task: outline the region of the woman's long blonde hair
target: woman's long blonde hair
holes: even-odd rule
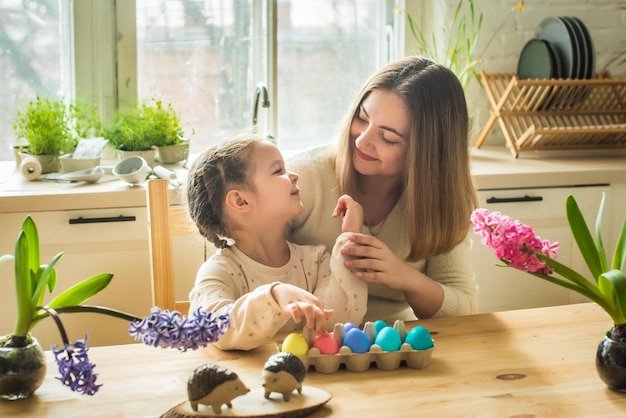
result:
[[[456,76],[447,68],[423,57],[414,56],[404,58],[387,65],[371,76],[366,82],[349,111],[342,125],[336,151],[333,157],[341,192],[359,196],[358,179],[359,175],[352,165],[354,142],[350,138],[350,125],[355,117],[362,102],[372,90],[379,89],[397,94],[402,100],[411,120],[407,152],[403,172],[403,184],[397,185],[406,198],[405,217],[410,247],[407,261],[416,261],[448,252],[464,240],[469,230],[471,212],[477,205],[476,193],[470,174],[468,144],[468,113],[464,92]]]

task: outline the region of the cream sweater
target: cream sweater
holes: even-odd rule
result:
[[[287,168],[300,176],[298,182],[304,210],[291,224],[286,234],[290,241],[300,244],[315,244],[331,245],[341,230],[341,219],[330,218],[340,193],[334,170],[328,159],[330,148],[326,145],[288,156],[286,160]],[[442,306],[435,316],[451,316],[475,313],[477,290],[469,258],[470,238],[448,253],[412,263],[412,266],[440,284],[445,292]],[[391,290],[377,284],[370,284],[368,308],[365,320],[370,321],[381,319],[392,322],[397,319],[406,320],[416,319],[402,292]],[[403,195],[384,222],[372,228],[377,232],[377,237],[387,245],[399,258],[404,259],[409,251],[408,235],[402,218],[403,208],[406,203]],[[363,233],[370,233],[369,228],[363,227]]]
[[[296,324],[291,317],[283,312],[271,294],[272,287],[280,282],[293,284],[314,294],[321,300],[325,309],[333,309],[334,313],[327,321],[327,330],[331,330],[336,323],[352,322],[359,325],[362,321],[367,307],[367,285],[356,277],[343,266],[343,257],[338,250],[348,242],[346,234],[338,234],[331,256],[323,245],[305,246],[288,243],[291,258],[283,267],[274,268],[258,263],[244,254],[236,246],[219,250],[199,268],[194,287],[190,293],[190,313],[201,307],[217,314],[229,311],[231,327],[215,344],[222,350],[236,349],[249,350],[257,347],[273,337],[279,331],[300,331],[304,323]]]

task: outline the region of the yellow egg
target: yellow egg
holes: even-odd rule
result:
[[[281,352],[288,352],[297,356],[303,356],[307,355],[309,348],[308,344],[302,335],[297,333],[289,333],[281,345]]]

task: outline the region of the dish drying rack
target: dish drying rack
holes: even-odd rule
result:
[[[594,79],[535,79],[521,80],[514,74],[480,72],[480,77],[492,107],[490,117],[474,145],[479,149],[497,120],[507,141],[507,145],[516,159],[521,151],[529,150],[544,150],[598,148],[626,148],[626,79],[615,79],[607,72],[597,73]]]

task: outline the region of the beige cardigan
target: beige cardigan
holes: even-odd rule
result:
[[[286,265],[277,268],[265,266],[248,257],[235,246],[219,250],[200,267],[194,287],[190,293],[191,313],[199,307],[217,313],[230,312],[231,327],[215,345],[224,350],[235,349],[250,350],[273,338],[277,331],[300,331],[304,323],[296,324],[291,317],[283,312],[271,294],[271,288],[280,282],[293,284],[314,294],[322,301],[324,309],[334,309],[334,314],[327,320],[326,327],[330,332],[336,323],[352,322],[359,325],[362,321],[367,307],[367,285],[356,277],[343,266],[343,257],[338,250],[348,242],[346,234],[340,234],[333,247],[332,255],[322,246],[304,246],[288,243],[291,257]]]
[[[328,159],[330,147],[326,145],[288,156],[286,160],[287,169],[299,174],[298,182],[304,210],[291,224],[286,236],[290,241],[300,244],[315,244],[331,245],[341,230],[341,219],[335,219],[330,217],[340,193],[334,170]],[[443,304],[435,317],[462,315],[475,312],[477,297],[477,289],[469,258],[470,238],[448,253],[410,264],[443,286],[444,294]],[[396,319],[407,320],[416,319],[402,292],[391,290],[377,284],[370,284],[368,309],[365,320],[370,321],[381,319],[392,322]],[[393,209],[385,221],[373,228],[377,233],[377,237],[381,240],[401,259],[405,258],[409,251],[408,239],[402,217],[403,207],[406,203],[403,196]],[[364,227],[362,232],[369,233],[368,228]]]

